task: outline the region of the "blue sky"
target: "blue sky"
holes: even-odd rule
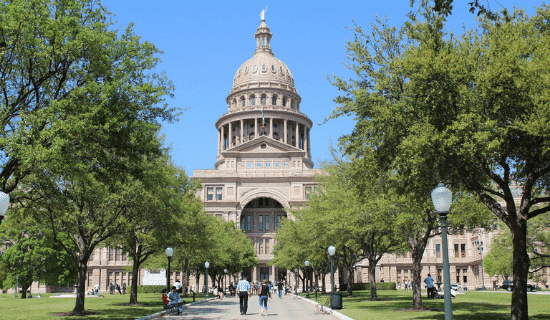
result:
[[[122,30],[133,21],[135,32],[145,40],[152,42],[164,53],[157,71],[165,71],[176,87],[174,98],[167,101],[171,106],[185,108],[177,123],[163,125],[163,131],[167,145],[171,146],[171,155],[176,165],[184,167],[189,176],[194,169],[212,169],[216,160],[217,134],[214,122],[228,110],[225,100],[231,88],[234,74],[241,64],[252,57],[255,47],[254,34],[261,21],[259,14],[267,5],[266,22],[273,34],[272,49],[275,56],[286,64],[293,74],[296,87],[302,99],[301,111],[307,114],[314,124],[311,131],[312,147],[312,157],[316,165],[329,156],[329,146],[331,142],[336,145],[339,137],[350,132],[353,127],[353,120],[349,118],[335,119],[319,126],[335,107],[333,99],[339,94],[326,78],[336,74],[348,79],[354,75],[343,65],[346,61],[346,42],[352,39],[353,33],[349,28],[356,24],[368,29],[376,16],[387,16],[390,25],[401,26],[410,10],[409,0],[393,1],[295,1],[220,1],[136,0],[102,0],[102,4],[114,15],[113,19]],[[447,24],[449,30],[460,33],[463,25],[469,28],[475,27],[475,16],[468,12],[467,0],[458,0]],[[504,7],[520,6],[533,13],[533,7],[542,3],[530,0],[518,1],[504,0],[497,2],[490,0],[489,5],[494,11]]]

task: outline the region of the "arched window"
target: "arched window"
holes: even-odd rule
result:
[[[277,100],[277,96],[275,95],[273,95],[272,98],[272,105],[276,105]]]
[[[250,97],[251,101],[251,105],[255,105],[255,95],[253,95]]]
[[[246,106],[245,105],[245,99],[246,98],[242,97],[241,98],[242,107]]]
[[[262,95],[261,98],[261,105],[266,105],[266,95]]]
[[[286,100],[287,102],[286,97],[283,97],[282,101],[282,105],[285,106],[286,106]]]

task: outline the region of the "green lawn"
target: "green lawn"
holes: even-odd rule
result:
[[[22,319],[87,319],[134,319],[155,313],[162,310],[162,301],[159,294],[138,294],[139,305],[134,306],[128,305],[129,295],[105,295],[105,298],[87,298],[85,304],[86,310],[95,314],[79,317],[59,316],[58,314],[71,311],[75,303],[75,298],[49,298],[50,294],[43,294],[41,299],[14,299],[13,294],[0,294],[0,316],[1,320]],[[436,310],[423,312],[407,311],[412,305],[412,293],[400,291],[379,291],[380,301],[369,301],[370,293],[366,291],[354,291],[354,297],[344,297],[342,313],[354,319],[359,320],[367,319],[371,320],[386,319],[392,320],[407,319],[444,319],[444,303],[442,299],[426,299],[423,295],[423,303],[425,307]],[[453,301],[453,319],[464,320],[491,319],[489,320],[510,319],[510,304],[511,294],[503,291],[495,292],[491,291],[483,292],[470,291],[466,294],[459,295]],[[550,295],[543,295],[529,294],[529,313],[530,319],[550,319]],[[326,299],[327,295],[320,295],[317,301],[322,302]],[[186,302],[191,302],[193,298],[184,298]],[[204,296],[197,296],[197,300],[203,300]],[[311,293],[311,300],[316,297]]]
[[[129,305],[129,294],[123,295],[117,294],[113,295],[105,294],[105,298],[86,298],[85,303],[85,310],[97,314],[89,314],[84,317],[66,316],[59,316],[58,314],[72,311],[75,304],[75,298],[49,298],[52,294],[41,294],[42,299],[19,299],[14,299],[14,294],[0,294],[0,319],[7,320],[23,319],[28,320],[55,319],[59,320],[70,319],[86,320],[91,319],[114,319],[118,320],[127,319],[135,319],[158,312],[163,310],[163,303],[160,294],[148,294],[142,293],[138,295],[138,305]],[[192,297],[182,299],[187,302],[192,302]],[[204,295],[196,297],[196,301],[204,299]]]
[[[412,292],[398,291],[379,291],[380,301],[369,301],[370,291],[354,291],[354,297],[343,297],[343,308],[340,312],[354,319],[359,320],[367,319],[372,320],[386,319],[390,320],[407,319],[444,319],[444,299],[428,299],[423,295],[423,305],[434,311],[424,311],[420,312],[407,310],[412,307]],[[487,291],[483,292],[469,291],[465,294],[460,294],[452,301],[453,319],[466,320],[491,319],[489,320],[510,319],[510,313],[511,293],[500,291]],[[529,319],[550,319],[550,295],[529,294]],[[326,299],[320,296],[317,301],[322,302]],[[310,299],[315,299],[313,294]]]

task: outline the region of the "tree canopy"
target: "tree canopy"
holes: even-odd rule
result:
[[[13,202],[22,207],[51,232],[53,238],[68,254],[74,267],[78,272],[78,295],[74,310],[77,314],[84,312],[84,286],[86,262],[95,247],[122,229],[137,214],[133,210],[140,201],[139,197],[151,162],[163,157],[165,151],[159,138],[160,120],[171,121],[176,119],[176,110],[167,106],[165,99],[172,95],[173,86],[165,76],[154,71],[160,61],[160,51],[151,43],[141,41],[129,25],[123,32],[115,29],[105,8],[97,1],[55,0],[51,1],[31,0],[12,0],[0,4],[2,15],[0,23],[0,99],[2,124],[0,128],[0,187],[12,195]],[[71,246],[60,240],[63,234],[70,240]],[[6,219],[17,219],[14,213]]]
[[[528,319],[526,286],[528,272],[526,242],[527,220],[550,210],[548,192],[550,177],[550,132],[548,125],[550,118],[550,80],[546,75],[550,57],[549,8],[543,4],[532,18],[519,9],[510,14],[497,14],[495,18],[479,17],[479,28],[457,36],[444,30],[444,17],[428,7],[424,8],[421,17],[413,16],[400,28],[390,27],[383,21],[372,30],[380,35],[377,39],[365,38],[363,29],[357,25],[355,30],[356,40],[348,44],[349,67],[355,71],[356,78],[348,81],[336,77],[335,84],[343,93],[335,100],[339,105],[332,116],[354,115],[357,123],[352,133],[340,139],[346,153],[359,158],[368,157],[375,159],[377,167],[394,172],[399,179],[402,190],[415,195],[427,194],[440,180],[450,184],[453,189],[476,195],[483,204],[508,226],[513,237],[514,251],[514,286],[511,315],[513,319]],[[512,183],[515,179],[520,185],[520,202],[515,204]]]

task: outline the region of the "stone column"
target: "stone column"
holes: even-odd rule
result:
[[[272,140],[273,138],[273,118],[269,118],[269,126],[270,134],[269,136]]]
[[[310,141],[310,128],[308,128],[307,133],[308,147],[307,151],[308,155],[308,158],[312,159],[311,158],[311,144],[309,143]]]
[[[218,157],[220,156],[221,152],[221,136],[220,129],[218,129]]]
[[[221,129],[221,138],[222,142],[221,147],[222,153],[225,149],[225,136],[224,127],[222,124]]]
[[[296,122],[295,141],[295,147],[298,148],[299,148],[299,124],[300,123]]]
[[[229,150],[232,146],[232,124],[233,123],[229,122],[228,127],[228,148]]]
[[[308,141],[308,130],[307,126],[304,126],[304,145],[305,157],[308,158],[308,153],[307,151],[309,146]]]
[[[288,144],[287,135],[287,124],[288,120],[286,118],[284,121],[284,127],[283,140],[284,138],[283,142],[286,144]]]
[[[276,283],[278,279],[277,280],[276,266],[274,265],[272,265],[272,271],[273,283]]]
[[[240,123],[240,143],[244,143],[244,132],[243,121],[241,118]]]

